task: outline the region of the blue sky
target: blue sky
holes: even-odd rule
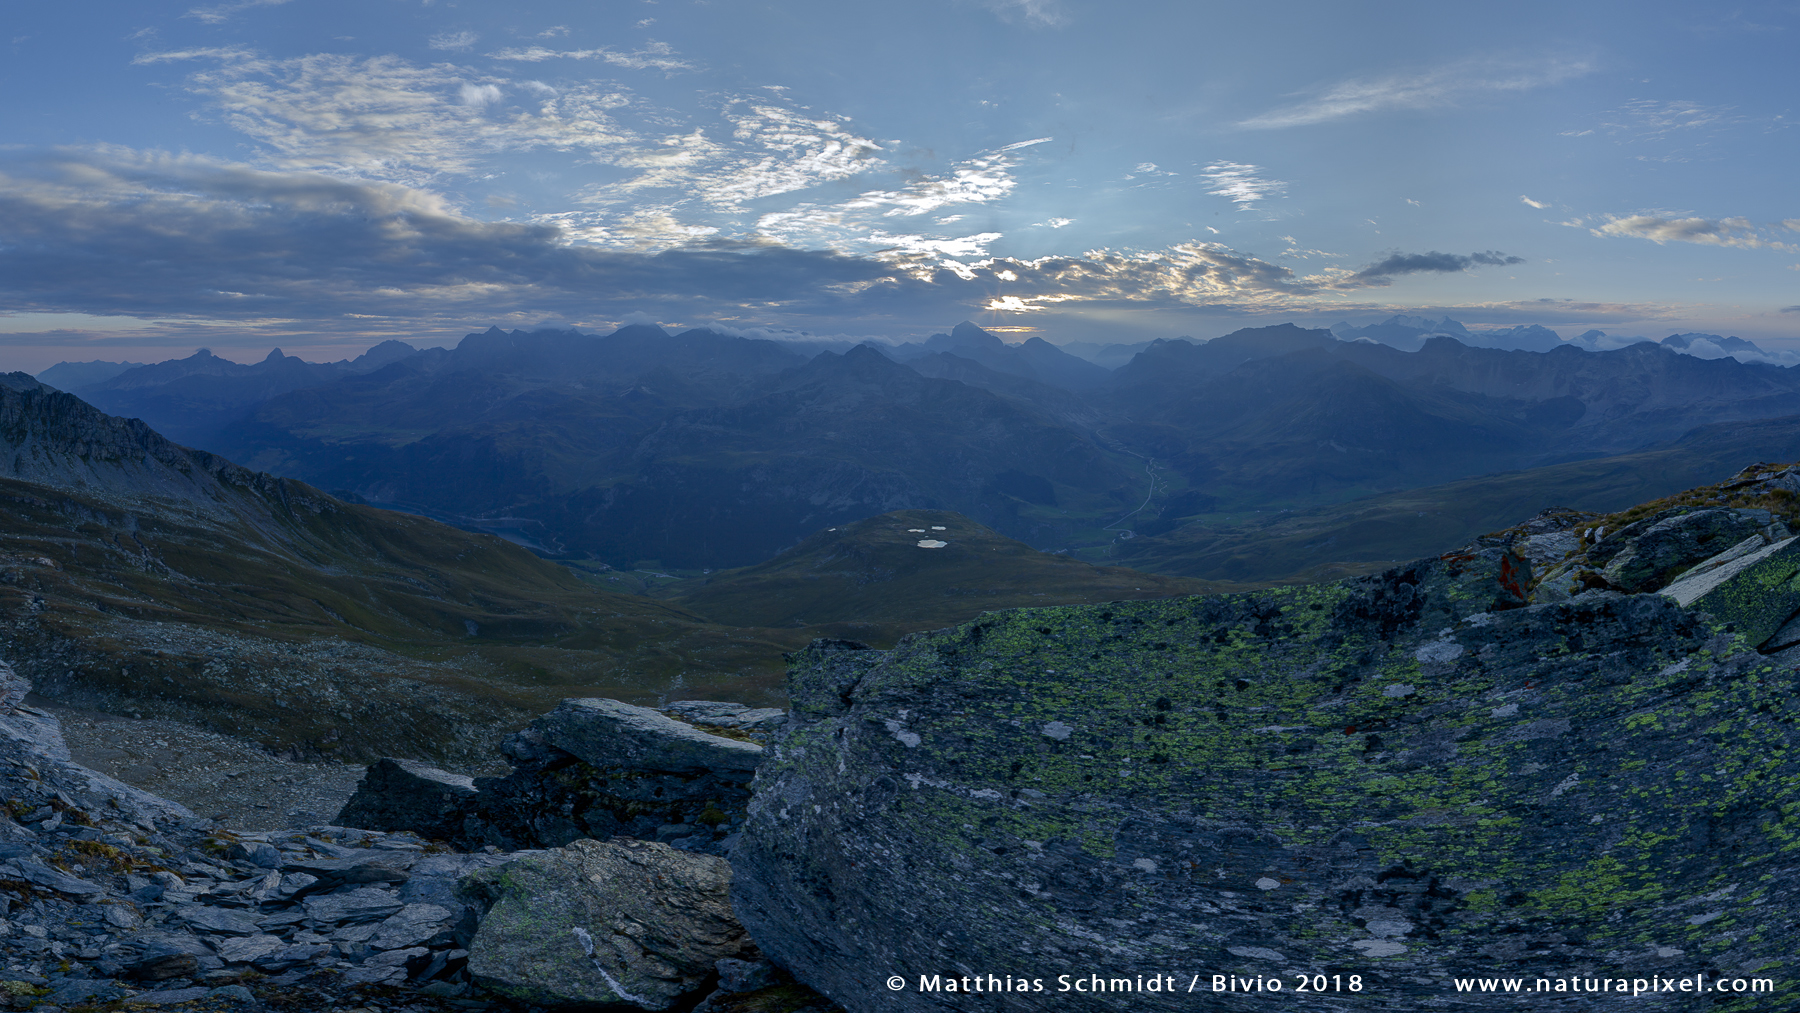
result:
[[[1794,187],[1798,4],[1095,4],[1078,0],[916,0],[905,5],[832,2],[486,0],[232,0],[198,5],[134,1],[22,6],[8,15],[0,158],[0,367],[36,369],[60,359],[168,357],[204,344],[233,359],[259,358],[272,344],[313,358],[349,354],[388,336],[433,345],[488,326],[574,325],[601,331],[628,320],[839,336],[919,337],[963,320],[1056,341],[1208,337],[1256,322],[1368,322],[1396,312],[1452,315],[1475,327],[1539,323],[1564,331],[1735,333],[1781,349],[1800,333],[1800,204]]]

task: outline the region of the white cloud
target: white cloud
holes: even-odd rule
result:
[[[1657,243],[1680,242],[1719,246],[1792,250],[1794,246],[1766,238],[1760,229],[1745,217],[1714,219],[1699,217],[1674,218],[1651,215],[1610,216],[1606,223],[1589,231],[1596,236],[1620,236],[1647,239]]]
[[[1392,75],[1376,78],[1353,78],[1324,88],[1313,97],[1239,122],[1240,128],[1273,129],[1310,125],[1373,112],[1395,109],[1422,109],[1447,105],[1466,95],[1487,92],[1518,92],[1551,85],[1588,73],[1593,67],[1586,61],[1549,59],[1534,61],[1470,60],[1410,75]]]
[[[1734,106],[1709,106],[1689,101],[1636,100],[1626,103],[1622,109],[1610,114],[1616,118],[1602,124],[1612,133],[1626,133],[1640,139],[1658,139],[1682,132],[1743,122],[1743,117],[1736,114]]]
[[[1006,197],[1017,185],[1010,171],[1018,162],[1011,152],[1048,141],[1049,137],[1009,144],[958,163],[948,177],[926,177],[897,190],[869,190],[841,206],[849,210],[880,210],[884,217],[921,215],[949,205],[971,203],[989,203]]]
[[[1261,171],[1259,166],[1219,160],[1206,166],[1200,175],[1216,187],[1208,194],[1225,197],[1237,205],[1240,210],[1252,210],[1258,201],[1284,194],[1287,184],[1283,181],[1263,178],[1257,174]]]
[[[219,24],[228,21],[232,15],[252,8],[282,6],[292,0],[239,0],[239,2],[223,4],[211,7],[191,9],[183,16],[193,18],[207,24]]]
[[[1057,217],[1049,219],[1047,223],[1052,229],[1059,229],[1073,223],[1075,219]]]
[[[439,33],[430,37],[428,41],[429,47],[436,50],[453,51],[465,51],[471,48],[478,39],[478,34],[469,31]]]
[[[253,59],[255,54],[250,50],[240,47],[199,47],[182,50],[142,53],[132,59],[132,65],[150,65],[159,63],[209,59],[229,62]]]
[[[191,89],[210,98],[225,123],[266,145],[270,160],[285,168],[357,173],[368,177],[417,183],[441,173],[474,174],[494,152],[535,148],[578,149],[600,158],[635,138],[613,119],[612,113],[630,101],[620,93],[584,83],[561,90],[533,88],[536,98],[522,106],[503,103],[502,78],[475,79],[451,65],[418,66],[395,56],[361,58],[326,53],[275,61],[239,49],[147,55],[141,61],[214,58],[222,65],[189,78]],[[503,106],[505,115],[488,115]]]
[[[509,48],[488,55],[494,60],[537,63],[556,59],[585,60],[600,60],[608,64],[629,69],[655,69],[670,73],[680,70],[693,70],[695,65],[677,57],[674,50],[666,43],[650,41],[639,49],[631,52],[621,52],[605,48],[574,50],[554,50],[539,46],[531,46],[523,49]]]
[[[1002,237],[1001,233],[982,233],[970,236],[947,239],[937,239],[916,235],[891,235],[875,229],[868,237],[868,242],[884,247],[873,254],[878,260],[898,259],[916,256],[949,257],[984,257],[987,253],[987,246]]]
[[[1052,27],[1062,25],[1069,19],[1055,0],[984,0],[985,5],[1005,17],[1019,16],[1030,22]]]
[[[460,99],[463,105],[480,107],[499,101],[502,97],[502,93],[499,87],[491,84],[476,85],[465,83],[459,89]]]
[[[1522,195],[1518,198],[1522,203],[1536,209],[1542,210],[1550,207],[1549,203],[1535,200],[1527,196]]]
[[[580,202],[592,205],[616,205],[639,202],[646,192],[663,190],[694,200],[713,212],[745,213],[747,201],[808,189],[821,183],[845,179],[884,165],[877,156],[881,145],[854,132],[842,119],[799,110],[764,99],[730,101],[722,112],[730,135],[716,140],[701,129],[665,137],[655,144],[641,144],[610,159],[612,164],[639,170],[637,175],[625,181],[593,186],[582,192]]]

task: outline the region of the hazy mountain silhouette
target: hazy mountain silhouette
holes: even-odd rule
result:
[[[755,564],[820,529],[899,509],[949,509],[1041,549],[1102,546],[1125,529],[1164,534],[1198,516],[1314,506],[1521,468],[1633,451],[1675,439],[1699,425],[1800,413],[1800,373],[1766,364],[1682,354],[1676,347],[1735,348],[1728,339],[1693,334],[1596,353],[1569,341],[1545,352],[1470,346],[1499,332],[1472,335],[1456,321],[1394,318],[1384,325],[1442,331],[1412,351],[1289,324],[1244,329],[1209,341],[1155,340],[1110,372],[1037,339],[1011,346],[969,322],[919,343],[829,351],[700,329],[674,334],[642,324],[599,336],[564,330],[472,333],[454,348],[413,352],[394,342],[348,363],[311,364],[275,353],[258,365],[231,364],[205,353],[124,372],[81,393],[259,469],[519,540],[545,553],[696,568]]]

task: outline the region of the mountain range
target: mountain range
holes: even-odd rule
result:
[[[817,533],[797,550],[748,572],[727,571],[642,594],[604,566],[562,567],[499,537],[357,503],[169,441],[141,421],[114,417],[21,373],[0,375],[0,625],[10,662],[58,703],[135,717],[175,720],[257,742],[286,756],[364,759],[396,751],[454,762],[485,756],[501,734],[566,697],[599,695],[657,703],[676,690],[760,704],[780,703],[783,656],[818,637],[851,635],[886,647],[903,634],[974,618],[985,610],[1210,591],[1226,585],[1107,567],[1042,553],[952,513],[896,513]],[[883,370],[901,368],[870,351],[849,357]]]
[[[1197,573],[1157,554],[1263,511],[1308,510],[1457,480],[1669,446],[1700,426],[1800,414],[1800,373],[1773,364],[1683,354],[1682,347],[1727,347],[1739,339],[1687,334],[1598,353],[1530,327],[1476,335],[1455,321],[1397,317],[1378,326],[1424,335],[1412,351],[1347,333],[1285,325],[1245,329],[1208,341],[1154,340],[1111,370],[1037,338],[1011,345],[967,322],[915,344],[846,346],[841,352],[697,328],[677,335],[639,324],[600,337],[569,331],[477,332],[449,350],[386,342],[354,360],[314,365],[276,352],[257,365],[231,364],[208,353],[124,371],[75,392],[100,408],[138,417],[175,439],[340,495],[506,536],[548,557],[598,560],[617,567],[696,571],[757,565],[819,530],[898,510],[949,510],[1042,550],[1072,551],[1098,562],[1121,554],[1132,535],[1157,537],[1130,547],[1138,568]],[[1546,348],[1475,347],[1470,340]],[[1259,566],[1254,580],[1283,577]]]

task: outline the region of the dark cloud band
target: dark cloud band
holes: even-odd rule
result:
[[[1432,251],[1420,254],[1395,253],[1353,275],[1357,279],[1368,281],[1402,275],[1420,273],[1453,273],[1465,271],[1476,266],[1501,266],[1524,263],[1524,258],[1502,254],[1497,251],[1477,252],[1466,256]]]

